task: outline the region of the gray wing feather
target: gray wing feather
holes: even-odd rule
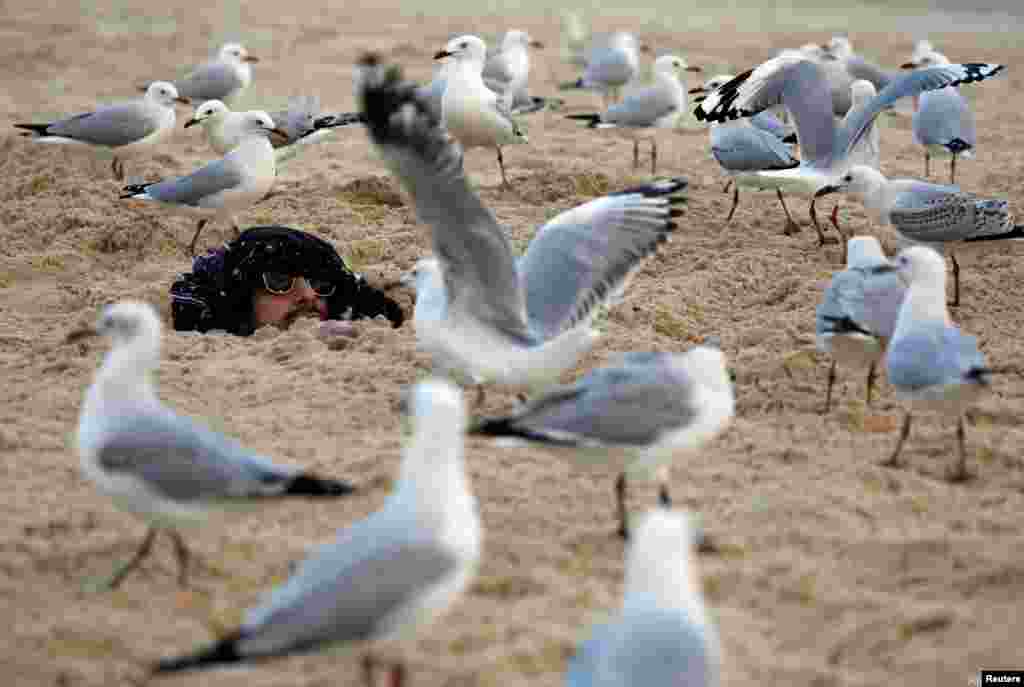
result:
[[[529,324],[534,335],[546,340],[573,326],[588,315],[596,304],[607,300],[635,268],[663,241],[669,226],[670,206],[665,198],[645,198],[639,194],[634,196],[612,196],[598,199],[561,214],[539,229],[519,264],[521,283],[524,290]]]
[[[925,326],[893,341],[887,353],[887,377],[895,386],[911,390],[916,390],[938,385],[953,384],[963,381],[964,375],[973,369],[985,367],[984,355],[978,350],[976,338],[962,333],[958,328],[941,324]]]
[[[305,561],[297,572],[282,586],[272,592],[263,604],[248,613],[237,647],[243,655],[273,654],[313,647],[319,644],[369,639],[386,629],[382,623],[457,570],[458,560],[452,553],[427,545],[379,546],[379,537],[387,533],[369,531],[365,526],[354,540],[346,531],[336,542]]]
[[[787,126],[770,110],[764,110],[750,117],[750,124],[761,130],[771,134],[780,140],[788,136],[791,132]]]
[[[183,502],[267,496],[281,492],[298,470],[275,465],[268,460],[248,451],[237,442],[195,423],[187,418],[169,415],[165,417],[138,416],[125,421],[122,428],[105,442],[98,452],[97,461],[107,471],[136,476],[166,498]]]
[[[187,176],[161,181],[145,187],[145,193],[157,201],[196,207],[200,206],[203,200],[219,192],[238,186],[244,179],[239,167],[222,158],[207,165]]]
[[[890,222],[903,235],[912,240],[922,242],[939,242],[956,241],[977,236],[996,235],[1013,229],[1007,201],[980,199],[953,186],[942,186],[919,182],[898,195],[889,214]]]
[[[699,411],[694,404],[692,381],[673,379],[671,372],[660,366],[607,368],[592,372],[575,385],[561,389],[530,404],[512,419],[513,426],[565,440],[577,439],[581,444],[630,445],[645,445],[655,442],[664,432],[679,428],[693,421]]]
[[[269,113],[276,127],[285,132],[288,137],[288,143],[278,145],[286,145],[294,142],[300,138],[313,132],[315,128],[314,121],[319,113],[319,100],[314,96],[294,98],[287,109]]]
[[[588,55],[583,78],[584,85],[599,88],[621,86],[634,78],[636,70],[622,50],[605,46],[596,46]]]
[[[894,79],[836,132],[835,151],[836,159],[843,159],[858,142],[878,114],[901,98],[920,94],[927,91],[983,80],[999,73],[1005,67],[1001,65],[978,63],[944,65],[931,68],[914,70]],[[801,146],[804,141],[801,135]]]
[[[869,267],[857,267],[845,269],[834,276],[816,311],[816,334],[820,336],[835,332],[836,320],[848,318],[859,327],[878,337],[891,337],[895,327],[905,287],[896,273],[875,274]]]
[[[799,160],[792,155],[788,147],[776,136],[755,127],[743,125],[725,125],[712,128],[711,134],[711,147],[713,156],[725,170],[733,172],[766,170],[791,168],[799,164]]]
[[[93,112],[70,117],[50,124],[47,129],[47,135],[57,135],[97,145],[116,147],[133,143],[155,132],[160,124],[160,110],[149,103],[137,101],[100,108]]]
[[[242,86],[242,82],[231,65],[218,61],[212,61],[203,64],[187,76],[173,82],[180,95],[198,101],[217,99],[222,100],[229,98],[234,91]]]
[[[872,83],[875,87],[877,91],[883,90],[892,80],[898,76],[898,73],[888,71],[873,63],[868,61],[857,55],[853,55],[846,59],[845,63],[845,67],[852,80],[864,79]]]

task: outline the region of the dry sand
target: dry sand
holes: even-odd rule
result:
[[[204,56],[221,35],[197,13],[177,12],[178,32],[148,36],[105,30],[88,16],[20,0],[5,3],[0,58],[6,76],[0,105],[0,381],[0,610],[8,628],[0,636],[5,685],[108,685],[134,681],[147,661],[203,643],[238,622],[240,612],[286,576],[289,565],[346,524],[380,506],[401,451],[396,403],[402,389],[428,371],[411,329],[358,322],[359,336],[346,349],[328,350],[308,320],[283,333],[266,329],[249,338],[167,334],[159,381],[162,398],[263,452],[357,481],[364,488],[357,497],[333,504],[285,504],[188,535],[210,567],[195,572],[192,590],[178,591],[169,544],[118,592],[90,594],[82,586],[132,553],[144,526],[99,495],[80,475],[73,439],[80,402],[106,343],[64,344],[69,328],[93,318],[100,304],[123,298],[145,299],[168,315],[167,287],[184,267],[191,220],[125,206],[105,161],[29,143],[13,133],[9,123],[76,111],[131,94],[132,83],[179,72],[179,63]],[[954,426],[927,418],[916,424],[900,471],[876,466],[892,447],[901,411],[884,384],[873,409],[864,409],[861,375],[842,374],[838,409],[820,415],[828,360],[813,350],[813,312],[822,287],[840,262],[837,245],[818,250],[811,230],[786,238],[773,194],[747,194],[731,226],[723,225],[728,201],[704,132],[661,137],[661,172],[688,176],[691,199],[675,240],[640,272],[583,370],[619,350],[679,350],[717,333],[737,374],[738,413],[732,428],[704,452],[675,466],[672,488],[678,503],[699,512],[722,551],[700,557],[705,589],[724,644],[724,685],[965,685],[980,667],[1024,667],[1024,466],[1021,455],[1024,383],[1015,371],[996,377],[991,394],[969,415],[968,444],[976,480],[952,486],[941,475],[954,456]],[[467,461],[486,527],[484,564],[471,594],[421,641],[392,648],[410,657],[413,685],[558,685],[568,657],[589,626],[620,603],[623,546],[613,533],[612,477],[582,473],[530,451],[504,451],[474,440]],[[361,49],[375,47],[405,63],[412,78],[429,78],[431,53],[455,31],[499,32],[512,21],[420,20],[384,9],[356,14],[299,2],[281,19],[280,3],[250,2],[241,18],[261,58],[247,104],[278,103],[289,94],[318,93],[327,109],[353,109],[350,70]],[[273,222],[302,227],[331,239],[371,280],[395,278],[428,248],[428,236],[408,205],[350,191],[352,183],[376,177],[393,187],[362,131],[354,127],[290,164],[281,174],[277,196],[241,216],[244,225]],[[482,196],[521,246],[546,218],[602,192],[632,184],[629,143],[547,113],[526,120],[532,145],[505,149],[514,191],[502,192],[492,153],[474,150],[466,162]],[[988,34],[931,35],[952,58],[1010,63],[1005,77],[970,88],[980,123],[978,159],[958,165],[963,187],[1023,204],[1019,65],[1024,49],[1000,49]],[[1015,245],[963,260],[963,306],[953,314],[997,366],[1016,364],[1024,312],[1024,264]],[[643,37],[658,49],[677,48],[692,64],[750,66],[783,47],[826,38],[820,34],[651,34]],[[167,684],[355,685],[360,677],[354,657],[343,652],[171,680]],[[192,129],[146,158],[128,162],[128,174],[150,178],[183,173],[212,157]],[[909,120],[886,116],[881,124],[886,172],[921,175],[922,157],[911,141]],[[856,32],[856,46],[888,65],[904,61],[913,37]],[[550,92],[550,75],[571,76],[550,49],[536,57],[535,91]],[[558,43],[557,26],[530,18],[515,22],[553,47]],[[491,392],[483,410],[496,413],[513,403],[511,394]],[[849,227],[866,227],[863,213],[846,202],[841,215]],[[633,499],[635,511],[655,503],[653,491],[640,488]],[[229,236],[225,226],[207,229],[206,246]],[[577,93],[569,104],[591,108],[598,99]]]

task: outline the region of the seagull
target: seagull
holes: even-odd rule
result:
[[[960,302],[959,265],[951,247],[955,242],[957,249],[988,246],[993,241],[1024,239],[1024,226],[1014,226],[1007,201],[981,198],[961,191],[958,187],[937,185],[914,179],[888,179],[879,171],[866,166],[854,166],[835,183],[824,186],[816,192],[815,198],[838,192],[848,193],[860,201],[876,223],[891,226],[904,238],[916,243],[950,244],[949,253],[952,262],[954,281],[954,296],[950,306],[958,306]]]
[[[159,400],[152,379],[160,364],[161,323],[154,309],[148,304],[126,301],[106,307],[96,325],[70,332],[68,342],[96,335],[110,336],[113,345],[85,396],[79,419],[77,442],[83,474],[118,505],[149,522],[147,534],[136,554],[116,571],[107,584],[114,589],[148,556],[158,532],[165,531],[172,538],[179,565],[179,585],[186,586],[190,554],[177,528],[203,524],[211,510],[234,508],[283,497],[340,497],[355,491],[347,482],[321,478],[295,467],[278,465],[232,440],[176,413]]]
[[[585,89],[596,90],[602,94],[606,107],[616,100],[622,88],[636,80],[639,75],[639,43],[633,34],[626,32],[617,32],[600,39],[596,39],[587,51],[585,73],[576,81],[561,85],[562,90],[577,89]]]
[[[505,174],[501,145],[529,142],[512,117],[509,109],[502,99],[485,85],[482,76],[487,45],[479,38],[470,34],[453,39],[440,51],[435,54],[435,59],[451,59],[454,63],[446,70],[446,85],[442,99],[442,118],[445,127],[459,142],[464,150],[474,147],[491,147],[495,149],[504,187],[510,187]]]
[[[543,48],[543,44],[531,38],[527,32],[520,30],[508,30],[503,38],[499,51],[487,57],[482,73],[484,84],[504,100],[507,107],[512,108],[517,95],[526,92],[530,68],[529,48]]]
[[[105,106],[90,112],[43,124],[13,124],[17,128],[27,130],[26,136],[31,136],[38,142],[82,145],[97,149],[110,149],[114,154],[111,169],[117,180],[124,180],[124,169],[121,157],[152,146],[166,139],[174,129],[175,117],[174,102],[188,103],[187,99],[181,97],[173,84],[161,81],[150,84],[141,99]]]
[[[294,157],[301,148],[324,139],[333,128],[359,123],[361,119],[357,113],[343,113],[328,115],[320,113],[318,101],[315,97],[294,98],[287,110],[268,113],[275,125],[285,136],[270,139],[275,151],[276,164],[281,164]],[[223,155],[236,148],[246,135],[246,118],[251,117],[254,111],[236,112],[219,100],[211,100],[203,103],[196,108],[194,114],[185,124],[185,128],[201,124],[207,141],[216,153]]]
[[[155,673],[171,673],[309,651],[365,640],[385,640],[408,637],[445,612],[460,597],[476,574],[481,552],[482,529],[477,506],[463,464],[463,433],[466,421],[461,391],[444,381],[427,380],[414,386],[409,401],[414,429],[412,442],[405,448],[396,487],[381,509],[340,531],[335,540],[313,551],[284,584],[268,594],[259,605],[249,610],[241,627],[213,644],[189,655],[161,660],[154,668]],[[376,660],[367,652],[362,663],[365,685],[372,687]],[[405,672],[403,663],[391,665],[389,685],[402,685]]]
[[[905,290],[904,283],[893,273],[877,273],[875,268],[890,265],[876,237],[864,235],[851,238],[848,243],[846,268],[833,276],[816,311],[815,329],[818,349],[833,356],[829,373],[824,412],[829,413],[837,364],[859,368],[868,367],[866,394],[866,404],[870,407],[877,366],[893,333]]]
[[[569,367],[592,345],[596,334],[590,325],[599,305],[612,298],[631,273],[669,237],[680,211],[672,206],[682,200],[671,197],[686,187],[685,178],[660,181],[595,200],[561,214],[539,230],[518,268],[508,239],[492,214],[469,187],[460,165],[461,151],[415,94],[415,85],[400,82],[397,69],[385,71],[372,55],[362,59],[371,75],[364,77],[363,104],[369,135],[390,167],[412,196],[420,219],[432,228],[433,254],[443,265],[447,311],[441,326],[417,327],[417,337],[427,350],[443,351],[445,359],[456,359],[469,376],[510,385],[543,386]]]
[[[569,119],[588,121],[590,128],[624,128],[633,139],[633,170],[639,166],[639,141],[643,131],[649,129],[675,129],[680,116],[686,111],[686,90],[683,84],[684,71],[700,71],[699,67],[688,65],[682,58],[672,55],[663,55],[655,60],[653,67],[654,83],[649,87],[632,92],[620,103],[612,106],[602,113],[568,115]],[[657,144],[653,132],[647,135],[651,144],[651,175],[656,174],[657,154]]]
[[[910,431],[912,410],[937,412],[957,416],[958,462],[946,472],[949,481],[963,481],[970,477],[966,464],[965,436],[963,412],[988,388],[991,371],[986,366],[983,354],[979,351],[975,337],[963,334],[951,321],[945,303],[945,268],[942,256],[928,246],[911,246],[898,254],[894,265],[875,268],[882,271],[895,271],[908,287],[900,309],[895,330],[886,355],[887,376],[899,399],[909,404],[894,453],[882,465],[890,467],[900,467],[899,454]]]
[[[215,58],[202,64],[186,76],[173,82],[181,95],[195,102],[201,102],[209,100],[220,100],[226,103],[232,103],[251,84],[252,78],[251,64],[260,61],[257,57],[250,55],[245,47],[238,43],[228,43],[222,46]]]
[[[972,158],[976,140],[976,125],[974,115],[967,101],[955,87],[951,86],[922,94],[912,118],[912,129],[915,142],[924,147],[925,178],[930,177],[930,160],[932,155],[950,158],[950,184],[955,184],[955,168],[958,157]],[[949,60],[939,52],[931,51],[901,66],[907,70],[949,64]]]
[[[733,418],[735,406],[733,390],[722,351],[712,346],[697,346],[684,353],[626,353],[617,364],[594,370],[574,384],[557,387],[533,399],[511,415],[481,420],[470,430],[470,434],[514,439],[516,444],[528,442],[552,449],[555,454],[589,467],[618,469],[615,491],[621,537],[628,537],[626,501],[627,477],[659,480],[659,502],[664,506],[672,505],[668,487],[668,468],[680,451],[694,452],[722,432]]]
[[[724,122],[711,122],[709,135],[712,155],[730,178],[723,190],[723,194],[733,187],[732,205],[726,220],[727,225],[732,220],[739,201],[739,190],[750,178],[755,181],[754,186],[758,187],[755,172],[776,169],[789,169],[799,166],[800,162],[778,134],[784,132],[784,126],[767,109],[746,121]],[[697,101],[701,102],[709,94],[735,77],[729,75],[721,75],[713,78],[700,87],[691,89],[689,93],[698,94]],[[788,219],[787,232],[791,225],[795,225],[790,216],[781,192],[778,188],[777,195]]]
[[[238,145],[221,159],[208,164],[188,176],[126,186],[120,199],[155,201],[174,207],[180,211],[201,217],[190,245],[192,256],[201,231],[211,218],[229,219],[237,232],[238,228],[234,213],[264,198],[273,186],[276,176],[275,154],[268,137],[272,133],[282,137],[288,137],[285,132],[277,128],[268,114],[260,110],[247,112],[241,123],[242,138]]]
[[[686,513],[657,509],[645,515],[627,554],[622,610],[612,621],[594,628],[590,639],[583,643],[570,663],[565,678],[566,687],[718,687],[720,671],[720,651],[718,635],[705,610],[700,577],[694,559],[695,534]]]
[[[796,124],[802,159],[801,165],[792,169],[755,172],[756,177],[762,188],[770,188],[810,196],[823,187],[833,183],[848,170],[851,151],[857,146],[878,114],[898,99],[931,90],[984,80],[1003,71],[1004,65],[980,63],[956,64],[917,70],[898,76],[839,128],[832,114],[828,80],[820,66],[798,54],[786,53],[741,74],[709,95],[696,108],[695,115],[700,121],[719,122],[750,116],[776,104],[782,104],[791,112]],[[825,244],[825,236],[815,221],[820,246]]]

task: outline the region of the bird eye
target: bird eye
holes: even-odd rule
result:
[[[463,49],[467,48],[468,46],[469,45],[465,42],[462,42],[459,47]]]

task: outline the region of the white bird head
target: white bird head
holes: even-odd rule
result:
[[[486,43],[478,37],[473,35],[463,35],[448,42],[444,49],[435,54],[434,59],[442,59],[451,58],[457,62],[479,63],[482,67],[486,58]]]
[[[524,49],[533,48],[544,48],[542,43],[533,39],[527,32],[520,30],[508,30],[504,36],[502,44],[502,49],[507,50],[511,48],[520,48]]]
[[[221,100],[210,100],[204,102],[195,109],[192,117],[184,124],[184,128],[209,121],[214,122],[222,118],[231,111]]]
[[[247,135],[251,134],[268,136],[271,134],[275,134],[287,140],[288,134],[277,127],[270,115],[263,111],[254,110],[245,112],[240,124],[240,128],[243,134]]]
[[[844,36],[833,36],[825,46],[822,46],[827,53],[838,59],[844,59],[850,57],[853,53],[852,45],[849,39]]]
[[[165,81],[157,81],[150,84],[147,88],[145,94],[145,98],[165,106],[172,106],[176,102],[184,104],[191,102],[186,98],[181,97],[173,84]]]
[[[124,350],[135,351],[129,356],[139,361],[143,370],[156,366],[159,360],[159,346],[162,326],[154,308],[146,303],[131,301],[123,301],[104,307],[95,325],[77,329],[67,334],[66,341],[73,342],[90,337],[101,336],[111,337],[112,343],[111,354]]]
[[[863,199],[875,194],[877,190],[885,185],[887,180],[883,174],[874,168],[864,165],[854,165],[834,183],[824,186],[814,193],[815,198],[835,193],[849,193]]]
[[[852,82],[850,87],[851,89],[851,101],[854,108],[862,106],[869,100],[877,95],[876,87],[869,81],[861,79]]]
[[[681,80],[684,76],[683,72],[701,72],[701,67],[688,65],[683,58],[671,54],[658,57],[653,64],[653,73],[674,76]]]
[[[886,259],[880,243],[874,236],[866,235],[860,235],[849,239],[847,247],[847,267],[856,267],[864,265],[875,265]]]
[[[896,257],[893,262],[896,272],[908,287],[916,283],[933,285],[936,292],[944,294],[944,290],[946,274],[945,262],[943,256],[931,247],[923,245],[914,245],[903,250]]]
[[[230,62],[245,63],[254,63],[260,61],[257,57],[250,55],[247,49],[241,43],[226,43],[220,50],[218,54],[219,59]]]

